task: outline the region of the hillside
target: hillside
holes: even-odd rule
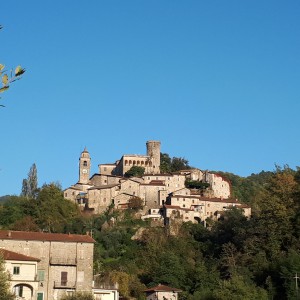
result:
[[[30,199],[13,196],[0,207],[0,225],[4,228],[19,230],[42,230],[57,232],[85,233],[90,230],[97,242],[95,246],[95,271],[98,275],[98,280],[107,284],[118,281],[121,294],[126,298],[144,299],[143,289],[160,283],[183,289],[179,299],[193,300],[207,299],[293,299],[296,293],[294,277],[296,273],[300,273],[300,237],[299,233],[300,215],[300,171],[286,167],[278,168],[273,172],[263,172],[244,178],[224,172],[221,174],[232,180],[232,187],[235,196],[239,195],[243,201],[255,206],[252,218],[248,221],[238,209],[227,210],[219,221],[209,222],[209,227],[205,228],[202,224],[172,224],[173,228],[164,227],[161,223],[153,223],[142,221],[138,212],[131,209],[118,211],[111,207],[104,214],[95,216],[82,215],[73,204],[64,199],[60,188],[53,184],[45,185],[40,189],[36,199]],[[172,236],[170,232],[178,232]]]

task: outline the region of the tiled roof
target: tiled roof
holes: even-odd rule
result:
[[[147,183],[143,183],[140,185],[144,185],[159,186],[165,186],[164,182],[160,180],[154,180],[150,181],[147,185]]]
[[[118,183],[116,184],[111,184],[107,185],[95,186],[88,189],[89,190],[105,189],[109,189],[119,185]]]
[[[0,257],[1,255],[4,259],[5,260],[22,261],[40,261],[40,259],[28,256],[14,252],[4,249],[0,249]]]
[[[157,292],[155,291],[160,292],[158,291],[165,292],[182,292],[182,290],[175,288],[170,287],[165,285],[160,284],[156,286],[155,287],[144,290],[146,292]]]
[[[4,230],[0,230],[0,239],[5,240],[26,240],[45,241],[49,241],[70,242],[74,242],[93,243],[95,242],[93,238],[92,237],[88,235],[66,234],[55,233],[35,232],[16,231]]]
[[[228,203],[241,204],[235,199],[229,199],[215,198],[211,198],[205,197],[194,195],[174,195],[170,197],[173,198],[188,198],[199,199],[201,201],[213,202]]]

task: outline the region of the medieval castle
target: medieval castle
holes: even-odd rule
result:
[[[220,175],[197,169],[191,169],[165,174],[160,173],[160,141],[148,141],[146,144],[147,151],[146,155],[126,154],[114,163],[106,164],[99,164],[99,173],[90,176],[91,162],[91,158],[89,153],[86,148],[81,154],[79,160],[79,179],[77,183],[64,190],[64,197],[77,204],[83,209],[95,214],[103,213],[112,203],[116,209],[124,209],[128,208],[129,201],[134,197],[139,197],[143,202],[145,215],[141,218],[150,218],[155,219],[164,218],[166,223],[175,216],[183,221],[201,222],[209,218],[217,218],[225,210],[233,206],[240,207],[246,216],[250,216],[251,212],[251,208],[238,202],[236,199],[230,199],[230,183]],[[133,177],[127,178],[123,175],[134,166],[139,166],[144,168],[146,173],[141,177]],[[186,187],[186,180],[189,180],[206,183],[206,188],[202,189],[191,189]]]

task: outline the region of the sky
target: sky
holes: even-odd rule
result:
[[[186,158],[192,166],[205,170],[220,170],[245,176],[265,170],[274,170],[275,166],[287,164],[293,168],[300,165],[300,141],[298,116],[300,109],[300,1],[254,0],[185,0],[121,0],[57,1],[21,0],[1,2],[0,61],[8,69],[21,65],[27,70],[22,79],[14,83],[7,92],[1,94],[0,104],[4,104],[6,108],[0,108],[0,195],[20,194],[23,180],[34,162],[37,166],[39,186],[52,182],[59,182],[64,189],[78,181],[78,157],[86,146],[92,158],[92,174],[98,172],[98,163],[114,163],[124,154],[146,154],[146,140],[161,140],[161,152],[174,156]]]

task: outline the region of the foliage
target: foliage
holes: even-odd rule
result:
[[[66,295],[59,299],[64,300],[94,300],[93,294],[92,293],[84,292],[75,292],[70,295]]]
[[[185,185],[187,188],[194,189],[205,189],[209,187],[210,185],[209,183],[193,180],[187,180],[185,181]]]
[[[184,158],[179,157],[175,157],[171,158],[168,153],[161,153],[160,158],[160,167],[161,173],[167,173],[174,172],[187,169],[191,169],[188,162],[189,161]]]
[[[218,221],[212,221],[209,229],[200,224],[185,223],[181,225],[177,235],[171,235],[167,227],[150,227],[148,223],[135,218],[131,210],[116,211],[111,207],[106,213],[98,216],[81,216],[74,205],[64,199],[60,188],[54,184],[45,185],[38,191],[36,199],[12,196],[0,207],[0,225],[6,228],[19,228],[34,230],[35,226],[41,229],[58,232],[84,233],[91,230],[96,241],[95,248],[94,269],[104,278],[112,284],[118,282],[122,296],[126,299],[144,299],[143,289],[162,283],[181,289],[180,299],[188,300],[229,299],[296,299],[295,275],[300,273],[300,169],[292,170],[286,166],[282,168],[277,167],[273,172],[263,172],[243,178],[232,174],[234,191],[244,197],[245,202],[256,206],[251,219],[247,219],[238,208],[227,209]]]
[[[9,275],[6,271],[5,269],[4,260],[2,256],[1,249],[0,251],[0,299],[11,300],[15,299],[15,296],[10,292]]]
[[[144,167],[137,166],[133,166],[123,175],[126,177],[142,177],[144,175],[145,169]]]
[[[25,73],[25,69],[20,66],[20,65],[15,68],[15,70],[12,69],[10,70],[5,69],[5,65],[4,65],[0,63],[0,76],[2,84],[2,87],[0,87],[0,93],[2,93],[7,90],[8,90],[11,84],[12,83],[17,80],[21,79],[22,75]],[[0,24],[0,29],[1,31],[2,27]],[[0,106],[4,107],[4,105],[0,105]]]
[[[34,163],[29,170],[27,179],[23,179],[22,185],[22,189],[21,196],[23,196],[29,198],[35,198],[38,190],[37,170],[35,163]]]
[[[61,189],[56,184],[52,183],[50,184],[46,184],[38,191],[36,199],[13,196],[0,207],[0,226],[11,229],[18,230],[30,230],[37,231],[39,230],[51,232],[64,232],[64,230],[71,221],[79,216],[78,208],[72,203],[64,198]]]
[[[134,196],[129,199],[128,208],[136,211],[143,209],[143,201],[140,197]]]

